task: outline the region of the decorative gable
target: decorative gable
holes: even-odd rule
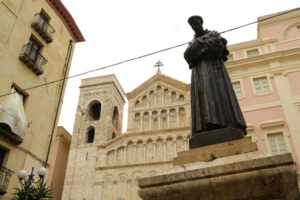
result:
[[[169,77],[161,74],[162,73],[158,73],[152,77],[140,86],[131,92],[126,94],[129,101],[129,106],[128,110],[129,115],[128,120],[128,131],[147,131],[152,130],[173,128],[186,126],[188,122],[186,118],[186,112],[189,107],[189,85],[187,84]]]

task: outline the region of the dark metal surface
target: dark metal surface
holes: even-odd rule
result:
[[[35,15],[31,26],[35,29],[46,42],[49,43],[53,41],[53,36],[55,32],[55,30],[49,22],[49,20],[44,18],[44,15],[41,13],[39,13]]]
[[[199,16],[193,16],[188,21],[195,33],[194,39],[189,44],[187,49],[184,54],[184,57],[192,70],[191,87],[192,138],[191,139],[200,133],[228,127],[242,130],[243,134],[246,135],[246,124],[240,108],[228,74],[224,63],[227,59],[228,51],[226,46],[228,42],[215,31],[204,30],[202,26],[203,22],[202,18]],[[204,134],[208,137],[210,137],[218,143],[227,141],[227,137],[224,132],[224,137],[220,133],[217,138],[211,134]],[[200,146],[195,145],[195,146],[189,148],[195,148]],[[194,144],[201,144],[197,142]]]
[[[2,123],[0,123],[0,137],[14,145],[18,145],[22,143],[23,143],[23,138],[18,135],[14,133],[13,133],[8,124]]]
[[[19,59],[30,68],[38,75],[40,75],[44,72],[44,68],[42,67],[49,61],[39,52],[33,53],[29,50],[32,49],[31,45],[33,44],[29,43],[23,46]]]
[[[241,139],[245,136],[244,135],[241,129],[231,128],[220,128],[222,129],[218,129],[209,131],[202,132],[195,135],[190,139],[189,143],[190,149],[206,146],[220,143],[227,142],[235,140]]]
[[[1,167],[0,170],[0,195],[2,195],[6,193],[8,186],[8,185],[10,181],[11,175],[14,174],[14,171],[11,170],[6,168],[7,167]]]

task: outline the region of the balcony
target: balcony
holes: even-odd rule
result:
[[[0,123],[0,137],[5,140],[9,142],[14,145],[18,145],[22,143],[23,143],[23,138],[16,134],[12,132],[8,125],[4,124],[5,123]]]
[[[7,167],[1,167],[0,170],[0,195],[2,195],[6,193],[8,185],[10,181],[11,175],[14,174],[14,171],[11,170],[6,168]]]
[[[46,58],[40,53],[40,49],[35,46],[32,42],[28,42],[30,43],[24,45],[20,54],[19,59],[30,68],[38,75],[41,75],[43,72],[44,71],[43,66],[48,62]]]
[[[49,19],[45,17],[45,15],[41,13],[39,13],[34,16],[34,19],[31,26],[35,29],[46,42],[49,43],[53,41],[53,36],[55,32],[55,30],[51,25],[49,22]]]

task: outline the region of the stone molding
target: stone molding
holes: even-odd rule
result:
[[[284,126],[284,121],[282,119],[278,119],[278,120],[265,121],[261,123],[261,126],[263,129],[274,128],[279,126],[280,127]]]
[[[134,98],[138,95],[145,92],[150,87],[159,82],[166,84],[183,91],[188,91],[189,89],[189,84],[185,83],[167,76],[160,73],[156,73],[156,74],[146,81],[141,85],[134,89],[133,91],[126,94],[126,97],[130,100]]]
[[[170,164],[174,161],[171,160],[167,160],[169,161],[161,161],[153,162],[137,163],[128,164],[118,165],[109,165],[105,166],[101,165],[102,166],[96,166],[95,170],[96,169],[97,170],[114,169],[125,168],[136,167],[151,166],[155,165]]]

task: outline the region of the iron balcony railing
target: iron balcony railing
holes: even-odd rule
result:
[[[1,167],[0,170],[0,195],[2,195],[6,193],[10,179],[12,175],[13,173],[14,175],[14,171],[11,170],[6,168],[7,167]]]
[[[48,61],[39,51],[39,49],[36,49],[32,43],[28,43],[23,46],[19,59],[30,68],[38,75],[42,74],[44,70],[43,67]]]
[[[51,25],[46,17],[41,13],[37,13],[34,17],[33,21],[31,26],[38,32],[47,43],[49,43],[53,41],[53,36],[55,32],[55,30]]]

